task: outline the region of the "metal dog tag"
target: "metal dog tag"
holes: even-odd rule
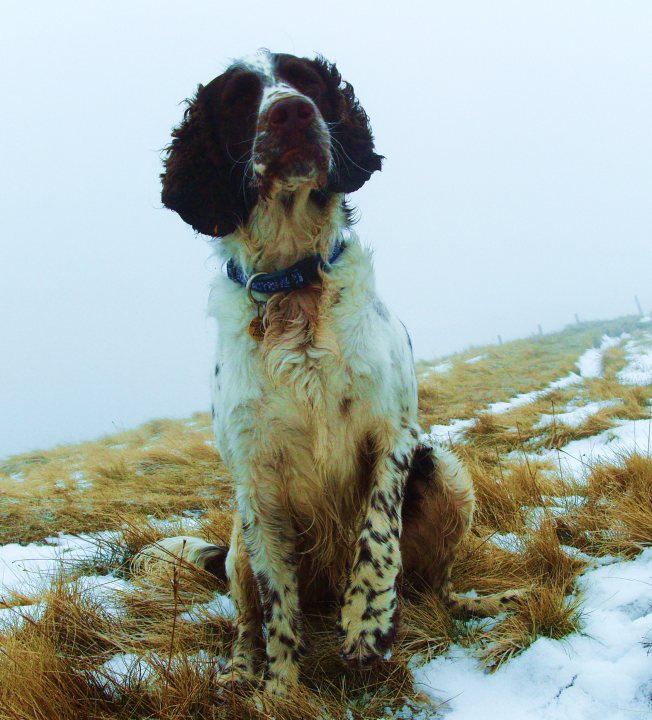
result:
[[[265,330],[262,318],[255,316],[251,321],[248,327],[248,331],[251,337],[257,341],[263,341],[265,334]]]

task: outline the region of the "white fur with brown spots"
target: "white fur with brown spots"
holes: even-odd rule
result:
[[[216,447],[233,475],[237,508],[225,568],[238,616],[233,655],[222,682],[253,681],[262,667],[266,690],[282,695],[298,681],[303,647],[302,612],[312,606],[338,602],[342,659],[358,664],[380,660],[392,645],[398,620],[399,584],[434,590],[453,608],[466,604],[450,592],[450,570],[458,544],[472,522],[474,498],[470,477],[453,452],[421,443],[417,415],[417,386],[410,342],[404,327],[386,308],[376,290],[371,255],[351,229],[343,193],[358,189],[380,165],[366,115],[334,66],[322,61],[267,54],[255,62],[241,62],[199,91],[175,137],[166,162],[163,201],[201,232],[222,236],[214,245],[224,259],[233,258],[247,273],[276,271],[317,252],[327,259],[338,241],[346,248],[317,285],[264,297],[264,339],[254,339],[248,329],[259,312],[243,287],[219,273],[210,293],[209,312],[219,326],[213,396]],[[165,552],[186,548],[186,558],[202,565],[219,557],[220,548],[203,550],[186,539],[166,539]],[[249,122],[254,136],[228,148],[229,137],[242,137]],[[215,173],[226,154],[235,163],[228,173]],[[241,91],[255,105],[238,106]],[[473,602],[475,612],[482,612],[482,601]],[[220,132],[222,145],[213,142]]]

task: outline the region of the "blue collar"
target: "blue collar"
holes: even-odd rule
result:
[[[270,273],[256,274],[250,285],[251,290],[258,293],[269,294],[284,292],[300,289],[316,284],[320,278],[319,270],[329,271],[331,266],[339,257],[345,248],[345,244],[337,239],[327,264],[320,254],[311,255],[294,264],[288,268]],[[227,263],[227,274],[230,279],[246,288],[249,278],[232,257]]]

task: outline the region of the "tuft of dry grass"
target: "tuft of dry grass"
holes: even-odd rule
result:
[[[566,516],[558,521],[557,531],[564,541],[590,553],[598,555],[617,554],[632,557],[652,543],[652,457],[638,452],[630,452],[621,455],[615,462],[598,464],[593,466],[587,479],[587,503],[570,511]]]
[[[526,537],[522,558],[524,574],[539,588],[548,588],[553,587],[568,595],[573,591],[576,578],[586,567],[586,563],[570,554],[563,548],[556,530],[556,525],[553,518],[545,516],[538,528]]]
[[[428,592],[402,602],[402,630],[397,651],[405,662],[409,661],[412,656],[419,654],[426,661],[445,651],[455,639],[455,622],[438,597]]]
[[[519,610],[508,617],[494,631],[486,633],[482,640],[484,647],[481,653],[481,658],[488,667],[494,670],[522,652],[541,636],[558,640],[581,629],[581,599],[576,596],[569,599],[563,587],[551,585],[539,589],[528,596],[527,601],[522,604]]]

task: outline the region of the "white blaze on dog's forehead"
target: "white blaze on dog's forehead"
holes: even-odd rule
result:
[[[266,84],[274,82],[274,74],[271,53],[263,51],[258,53],[244,56],[235,62],[233,66],[239,66],[250,70],[264,77]]]

